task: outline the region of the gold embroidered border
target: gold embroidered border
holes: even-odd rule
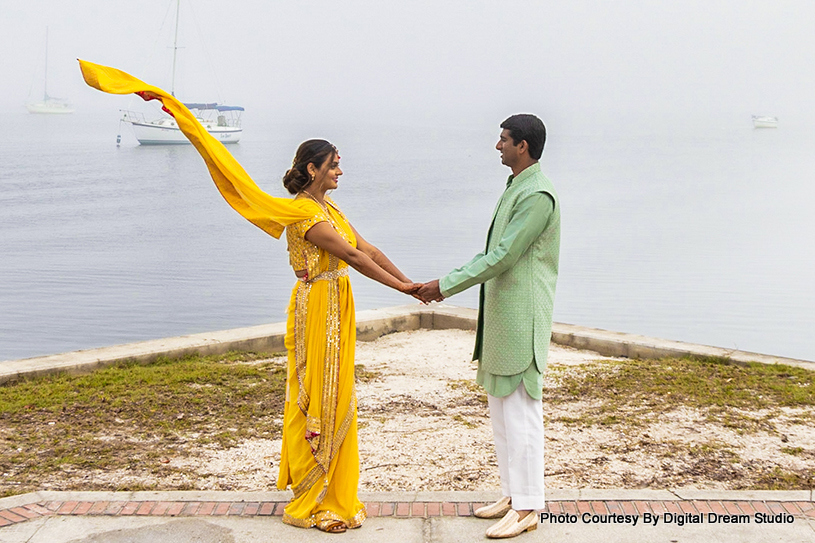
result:
[[[299,280],[306,283],[313,283],[317,281],[327,281],[339,279],[341,277],[345,277],[349,275],[348,266],[343,268],[324,272],[311,279],[307,279],[306,277],[298,277],[298,281]]]
[[[344,441],[351,426],[357,407],[357,399],[354,391],[348,410],[344,419],[337,431],[334,441],[334,447],[332,453],[332,457],[337,454],[340,447]]]
[[[295,297],[295,325],[294,329],[295,341],[295,371],[299,384],[297,403],[299,408],[304,416],[308,417],[308,410],[310,399],[304,385],[305,374],[306,370],[306,327],[307,305],[311,288],[311,285],[307,283],[301,283],[298,287]]]
[[[315,465],[297,486],[292,486],[292,491],[294,495],[294,499],[298,499],[317,483],[318,480],[324,477],[326,473],[320,465]],[[324,483],[324,490],[326,485]]]
[[[338,280],[328,281],[327,288],[326,343],[325,357],[323,363],[323,380],[321,388],[321,433],[320,447],[314,451],[315,459],[327,474],[333,454],[333,447],[338,403],[339,381],[340,322],[339,307],[339,289]],[[336,269],[336,257],[331,257],[331,271]]]
[[[300,519],[293,517],[284,511],[282,521],[287,524],[297,527],[306,528],[310,528],[315,526],[319,523],[328,520],[334,520],[344,522],[348,528],[359,528],[367,518],[367,513],[364,505],[354,516],[349,519],[344,518],[335,512],[326,510],[317,512],[304,519]]]

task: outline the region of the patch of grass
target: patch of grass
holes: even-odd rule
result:
[[[232,353],[221,356],[191,356],[178,360],[160,359],[150,364],[125,363],[81,376],[53,375],[7,384],[0,387],[0,496],[37,489],[41,482],[75,470],[145,469],[158,473],[173,469],[161,463],[161,459],[183,455],[186,448],[210,444],[227,447],[250,437],[277,437],[281,433],[277,421],[282,415],[286,373],[285,366],[276,361],[265,361],[270,355],[249,353]]]
[[[689,455],[695,457],[718,455],[725,458],[729,458],[732,462],[736,462],[740,460],[739,456],[726,444],[715,441],[711,441],[703,443],[693,444],[685,444],[681,445],[674,441],[677,453],[684,448]]]
[[[477,427],[477,425],[469,421],[459,414],[454,415],[452,419],[468,428],[473,428]]]
[[[804,472],[802,473],[786,471],[777,466],[761,475],[758,480],[751,488],[763,490],[790,490],[811,489],[815,483],[815,471]]]
[[[381,372],[374,371],[366,369],[365,364],[356,364],[354,368],[355,372],[355,378],[356,382],[369,383],[377,380],[381,376]]]
[[[473,380],[460,379],[458,380],[452,380],[447,383],[448,387],[453,390],[459,390],[470,396],[478,402],[486,405],[488,402],[487,396],[483,388]]]
[[[716,406],[708,409],[706,420],[715,423],[721,424],[723,427],[732,429],[741,435],[761,431],[765,431],[769,433],[774,433],[777,431],[774,423],[766,417],[754,417],[739,410]]]
[[[743,431],[755,431],[759,429],[774,429],[768,421],[749,417],[734,411],[738,409],[753,410],[783,407],[810,407],[815,405],[815,372],[795,367],[754,363],[742,364],[719,358],[667,358],[656,360],[601,361],[584,368],[558,368],[551,380],[544,389],[544,401],[553,404],[585,401],[597,404],[587,415],[594,423],[603,424],[655,422],[659,414],[683,407],[705,409],[718,422]],[[620,411],[633,415],[620,419]]]
[[[585,366],[553,366],[545,378],[543,393],[550,420],[570,425],[577,431],[590,427],[612,430],[619,438],[615,442],[597,448],[609,456],[613,454],[625,460],[630,453],[636,458],[642,455],[658,463],[660,471],[643,479],[635,475],[628,481],[622,473],[624,485],[668,488],[701,482],[722,482],[735,489],[811,489],[815,480],[815,472],[809,459],[815,455],[802,447],[788,446],[780,450],[808,462],[801,468],[780,467],[774,460],[753,458],[744,454],[745,446],[720,439],[699,442],[682,439],[655,439],[646,433],[638,434],[638,428],[667,422],[681,425],[690,431],[689,437],[696,436],[695,425],[727,429],[726,435],[764,432],[778,435],[783,443],[788,441],[775,424],[812,426],[815,416],[815,372],[781,365],[742,364],[720,359],[667,358],[656,360],[597,361]],[[711,435],[706,431],[697,436]]]
[[[553,419],[554,421],[561,422],[565,424],[574,425],[583,425],[588,426],[594,424],[594,419],[590,417],[582,416],[577,417],[565,416],[559,416]]]
[[[801,455],[804,451],[805,450],[801,447],[785,447],[781,449],[781,452],[786,454],[793,455],[798,456],[796,455]]]

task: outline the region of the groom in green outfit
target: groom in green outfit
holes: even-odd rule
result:
[[[545,125],[533,114],[512,115],[500,125],[502,129],[496,148],[501,154],[501,162],[512,170],[505,189],[496,207],[487,237],[486,249],[463,266],[434,281],[424,284],[417,294],[425,301],[439,301],[477,284],[481,284],[476,342],[473,359],[478,361],[477,381],[487,391],[503,495],[503,499],[475,511],[477,518],[502,518],[487,530],[486,535],[491,538],[513,537],[537,527],[537,511],[544,509],[544,437],[542,407],[542,386],[551,335],[553,305],[558,271],[560,236],[560,209],[557,195],[551,182],[540,170],[539,162],[546,139]]]

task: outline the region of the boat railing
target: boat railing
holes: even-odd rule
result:
[[[220,111],[217,113],[216,120],[217,126],[224,127],[232,127],[237,128],[241,127],[241,111]]]
[[[195,115],[199,122],[214,124],[220,127],[224,127],[241,128],[241,118],[240,111],[230,111],[218,112],[217,116],[212,115],[213,110],[209,110],[197,108],[190,109]],[[130,123],[151,124],[157,124],[158,121],[148,121],[144,113],[130,110],[119,110],[122,114],[121,121]],[[164,117],[166,120],[170,117]]]
[[[122,120],[126,122],[133,122],[146,123],[147,121],[143,113],[133,111],[129,110],[120,110],[122,114]]]

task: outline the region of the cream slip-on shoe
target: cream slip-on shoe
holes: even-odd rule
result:
[[[520,515],[514,510],[510,510],[501,520],[486,531],[486,537],[493,539],[514,537],[526,531],[531,531],[536,529],[538,524],[538,516],[534,511],[530,512],[527,516],[520,520]]]
[[[511,510],[511,497],[503,497],[493,504],[481,507],[474,511],[474,516],[478,518],[491,519],[504,517],[509,510]]]

